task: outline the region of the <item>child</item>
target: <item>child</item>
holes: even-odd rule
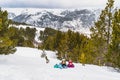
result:
[[[67,60],[63,59],[62,60],[61,64],[63,68],[67,68],[66,61]]]
[[[71,58],[68,62],[68,63],[67,67],[72,68],[74,68],[74,63],[73,65]]]

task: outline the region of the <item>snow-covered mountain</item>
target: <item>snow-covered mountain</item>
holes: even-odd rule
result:
[[[12,19],[16,17],[17,16],[13,13],[9,13],[8,16],[9,19]]]
[[[10,16],[9,18],[13,20],[14,21],[22,23],[26,23],[32,25],[32,26],[45,27],[49,27],[58,29],[59,27],[59,29],[63,28],[76,29],[80,29],[84,27],[85,28],[90,27],[95,23],[93,22],[97,19],[100,12],[99,8],[98,10],[82,9],[66,9],[68,10],[64,9],[44,9],[28,8],[29,9],[21,8],[15,8],[11,9],[5,9],[8,10],[9,14],[9,16],[14,13],[15,15],[12,16],[12,19]]]
[[[0,55],[0,80],[120,80],[120,73],[118,73],[112,70],[113,69],[108,69],[107,67],[101,66],[101,67],[94,65],[90,65],[86,64],[86,66],[83,66],[79,63],[74,63],[75,67],[76,68],[59,69],[52,67],[56,64],[62,62],[56,58],[55,52],[49,51],[45,51],[47,56],[50,61],[47,65],[45,59],[40,57],[42,53],[42,50],[35,49],[31,48],[21,47],[17,47],[17,51],[13,54],[7,55]]]

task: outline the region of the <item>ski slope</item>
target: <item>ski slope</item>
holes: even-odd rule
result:
[[[49,60],[50,60],[50,63],[46,64],[46,62],[44,58],[41,58],[41,55],[42,51],[37,49],[30,48],[24,47],[17,47],[17,51],[13,54],[7,55],[0,55],[0,80],[120,80],[120,73],[115,72],[111,70],[106,67],[101,67],[94,65],[89,65],[83,66],[80,64],[75,64],[75,68],[61,69],[57,69],[53,68],[54,64],[61,62],[56,58],[55,52],[49,51],[45,51],[47,55]]]

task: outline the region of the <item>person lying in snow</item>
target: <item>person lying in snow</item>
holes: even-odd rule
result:
[[[61,68],[59,69],[67,68],[66,61],[65,59],[62,59],[62,62],[58,64],[56,64],[55,63],[54,68]]]
[[[67,60],[63,59],[62,60],[61,64],[63,68],[67,68],[66,61]]]
[[[64,59],[62,59],[62,62],[58,64],[56,64],[55,63],[54,68],[61,68],[59,69],[68,68],[74,68],[75,67],[71,59],[68,61],[68,65],[66,64],[66,60]]]
[[[70,68],[74,68],[74,65],[71,59],[68,61],[68,63],[67,67]]]

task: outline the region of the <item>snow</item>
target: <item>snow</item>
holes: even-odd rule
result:
[[[87,28],[83,27],[82,26],[81,24],[83,23],[79,20],[81,19],[76,19],[78,20],[66,21],[63,23],[63,27],[64,25],[65,27],[59,30],[66,32],[67,31],[69,30],[67,29],[70,29],[75,32],[78,32],[87,36],[90,37],[91,31],[90,33],[90,28],[86,27]],[[69,27],[70,28],[66,28],[66,26],[72,26],[71,28]],[[77,27],[77,28],[76,29],[76,27]]]
[[[42,53],[42,51],[34,48],[22,47],[17,47],[17,51],[13,54],[7,55],[0,55],[0,80],[120,80],[120,73],[114,72],[110,70],[106,67],[101,67],[94,65],[90,65],[82,66],[82,65],[78,63],[73,63],[75,64],[75,68],[69,69],[71,68],[65,69],[57,69],[53,68],[54,64],[61,62],[56,58],[55,52],[51,51],[45,51],[47,55],[49,60],[50,60],[50,63],[46,64],[45,59],[40,57]]]
[[[7,10],[9,13],[10,18],[18,22],[23,22],[27,24],[30,24],[34,26],[41,27],[50,27],[56,29],[58,29],[62,31],[67,31],[69,29],[73,31],[82,33],[88,36],[90,36],[91,33],[90,30],[89,30],[92,25],[93,22],[94,24],[94,20],[91,23],[91,18],[88,22],[84,23],[82,19],[81,21],[82,17],[82,13],[80,16],[79,14],[79,17],[70,21],[67,20],[62,23],[59,22],[59,19],[58,21],[56,16],[56,21],[52,21],[52,19],[48,19],[52,17],[50,14],[50,13],[58,16],[65,17],[66,14],[70,12],[84,10],[82,9],[53,9],[37,8],[2,8],[3,10]],[[95,21],[96,20],[97,20],[101,10],[99,9],[88,9],[88,11],[89,11],[91,12],[86,14],[87,16],[90,15],[95,15]],[[43,16],[46,15],[50,17],[47,19],[48,18]],[[21,16],[28,17],[24,19]],[[15,16],[11,15],[10,16],[10,12],[12,15],[12,12]],[[75,15],[74,13],[75,17],[77,14]],[[19,16],[18,18],[17,16],[19,15]],[[92,16],[93,18],[94,18],[94,16]],[[60,14],[63,13],[65,14]],[[91,24],[86,24],[89,23]],[[87,9],[85,10],[87,11]],[[15,18],[16,16],[17,18]],[[88,18],[84,18],[86,19]],[[86,21],[88,20],[84,20]],[[46,19],[43,19],[44,18]],[[22,20],[19,20],[20,19]]]

